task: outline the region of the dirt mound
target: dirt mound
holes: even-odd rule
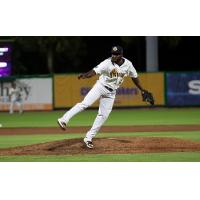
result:
[[[64,155],[87,154],[120,154],[139,153],[162,152],[185,152],[200,151],[200,143],[191,141],[174,138],[158,137],[117,137],[115,138],[98,138],[94,139],[94,149],[87,149],[84,145],[81,139],[74,139],[57,141],[45,143],[26,146],[6,149],[0,149],[0,156],[11,155]]]

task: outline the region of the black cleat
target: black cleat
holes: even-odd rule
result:
[[[93,141],[88,141],[87,138],[84,138],[84,142],[87,148],[88,148],[92,149],[94,146],[92,142]]]
[[[67,123],[63,122],[60,118],[57,120],[58,124],[62,130],[66,130],[66,124]]]

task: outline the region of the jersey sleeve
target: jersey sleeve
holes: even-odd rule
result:
[[[97,74],[104,74],[106,71],[108,61],[106,60],[105,60],[102,62],[94,68],[93,69],[96,73]]]
[[[132,63],[130,61],[129,68],[129,76],[133,78],[137,78],[138,76],[138,74]]]

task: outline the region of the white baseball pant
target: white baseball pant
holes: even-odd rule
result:
[[[15,100],[13,101],[11,101],[10,104],[9,113],[12,114],[13,112],[13,108],[15,103],[17,105],[19,109],[19,113],[22,113],[23,111],[23,105],[21,101]]]
[[[111,92],[106,89],[102,84],[97,81],[97,82],[93,87],[88,93],[85,97],[84,100],[80,103],[78,103],[67,112],[65,113],[61,119],[63,121],[67,123],[73,116],[80,112],[84,110],[88,107],[92,105],[96,100],[100,99],[99,106],[99,110],[95,120],[90,130],[87,132],[86,137],[89,140],[87,141],[92,141],[92,138],[94,138],[101,127],[104,123],[108,117],[112,109],[114,103],[116,92],[116,91]]]

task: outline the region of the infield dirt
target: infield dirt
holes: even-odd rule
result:
[[[20,147],[5,149],[0,150],[0,156],[15,155],[65,155],[88,154],[122,154],[137,153],[170,152],[189,152],[200,151],[200,143],[191,141],[174,138],[152,137],[118,137],[114,138],[98,138],[94,140],[95,149],[87,149],[83,143],[81,139],[73,139],[57,141],[38,144]]]
[[[162,137],[117,137],[111,138],[107,137],[105,138],[95,138],[93,142],[94,142],[95,149],[87,149],[83,143],[82,138],[78,139],[69,139],[44,143],[18,147],[5,149],[0,149],[0,156],[13,155],[64,155],[87,154],[118,154],[141,153],[166,152],[193,152],[200,151],[200,142],[195,142],[188,140],[184,140],[176,138]],[[146,132],[169,131],[189,131],[200,130],[200,125],[185,125],[187,126],[179,125],[166,125],[164,126],[126,126],[104,127],[101,130],[101,132]],[[90,127],[69,127],[66,131],[62,131],[57,128],[8,128],[0,129],[0,135],[40,134],[70,133],[85,133]]]
[[[100,131],[101,132],[157,132],[176,131],[195,131],[200,130],[200,125],[140,125],[142,126],[139,125],[135,126],[103,126]],[[60,134],[67,133],[85,133],[92,127],[88,126],[81,126],[79,127],[69,127],[64,131],[59,128],[53,127],[45,128],[47,127],[41,128],[36,127],[28,128],[0,128],[0,135],[20,135],[39,134],[49,134],[62,133]]]

